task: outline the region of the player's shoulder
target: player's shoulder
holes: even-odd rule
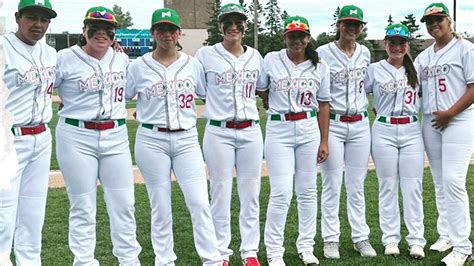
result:
[[[366,46],[362,44],[357,44],[360,45],[360,48],[363,55],[366,56],[370,57],[370,51]]]
[[[196,58],[183,52],[181,52],[182,54],[186,59],[189,58],[189,63],[194,66],[198,66],[198,67],[202,66],[201,62]]]
[[[280,54],[282,50],[278,51],[273,51],[266,54],[264,58],[265,61],[270,61],[277,60],[279,58],[279,54]],[[284,48],[283,50],[285,50]]]
[[[459,40],[459,44],[462,50],[467,50],[465,51],[473,50],[474,48],[474,44],[470,41],[466,39],[462,38],[460,39]]]
[[[196,55],[198,54],[203,55],[210,54],[208,53],[213,53],[214,49],[214,45],[211,46],[207,45],[209,46],[204,46],[198,49],[196,53]]]
[[[78,47],[80,50],[79,46],[75,45],[74,46],[67,48],[62,49],[57,52],[58,61],[59,59],[68,58],[75,56],[74,53],[73,49],[77,49]]]

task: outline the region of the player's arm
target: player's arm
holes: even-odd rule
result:
[[[433,127],[437,129],[443,130],[447,127],[450,120],[469,107],[474,103],[474,82],[467,85],[466,91],[464,94],[455,104],[445,111],[438,111],[433,113],[435,117],[432,120]]]
[[[329,127],[329,117],[330,109],[329,102],[318,101],[319,106],[318,119],[319,126],[321,139],[318,154],[318,163],[322,163],[322,162],[326,161],[329,155],[328,143]]]
[[[268,102],[268,98],[269,90],[261,91],[262,90],[258,90],[256,91],[256,95],[257,95],[262,99],[263,107],[266,109],[264,110],[268,110],[269,107]]]

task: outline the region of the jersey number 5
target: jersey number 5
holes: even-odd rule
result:
[[[445,84],[446,79],[444,78],[440,78],[438,81],[438,87],[440,92],[445,92],[447,90],[446,83]]]
[[[179,105],[181,109],[187,108],[191,108],[191,104],[194,98],[195,97],[191,94],[188,95],[182,94],[180,96],[179,94],[180,105]]]

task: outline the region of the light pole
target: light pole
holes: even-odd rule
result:
[[[456,0],[453,0],[453,21],[454,25],[453,26],[455,32],[456,30]]]
[[[253,1],[254,5],[254,48],[258,50],[258,7],[258,0],[255,0]]]

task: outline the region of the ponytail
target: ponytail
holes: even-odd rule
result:
[[[315,49],[316,49],[313,43],[314,42],[309,42],[305,49],[305,56],[309,59],[310,59],[314,66],[317,67],[317,65],[319,62],[319,58],[318,54]]]
[[[408,53],[404,56],[403,60],[403,64],[405,68],[407,75],[408,81],[408,83],[414,90],[418,83],[417,73],[412,60]]]

